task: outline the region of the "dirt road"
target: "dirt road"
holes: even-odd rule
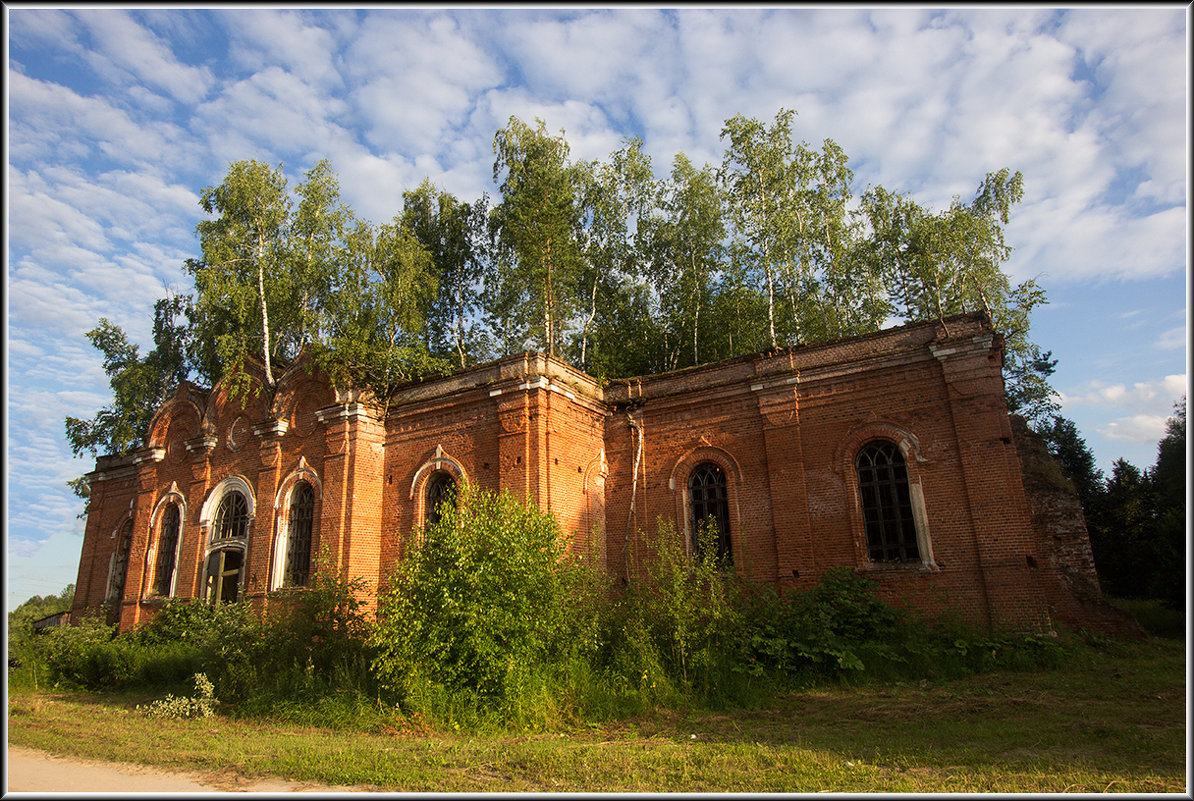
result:
[[[360,792],[366,788],[335,787],[275,778],[249,779],[230,773],[171,772],[152,767],[126,763],[111,763],[60,756],[10,745],[7,750],[7,793],[37,793],[56,792],[79,793],[168,793],[180,792],[203,793],[238,792]]]

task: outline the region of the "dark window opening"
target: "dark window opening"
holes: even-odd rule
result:
[[[156,595],[167,596],[171,593],[181,521],[179,506],[171,502],[163,513],[161,521],[152,592]]]
[[[435,525],[441,520],[443,515],[441,504],[454,504],[456,480],[449,474],[445,472],[438,472],[432,476],[428,483],[425,498],[425,520],[428,527]]]
[[[728,564],[732,562],[731,543],[725,473],[714,463],[704,463],[697,466],[690,475],[688,482],[690,509],[690,519],[694,550],[699,557],[707,556],[706,549],[712,546],[716,548],[716,557]],[[713,528],[712,543],[701,533]]]
[[[919,562],[920,556],[904,457],[895,443],[879,442],[870,444],[859,453],[856,464],[861,502],[866,532],[869,559],[874,562]]]
[[[243,553],[238,550],[228,549],[218,551],[212,554],[209,560],[208,576],[209,602],[213,605],[219,605],[225,603],[234,603],[238,600],[241,568],[243,563]]]
[[[309,483],[301,481],[293,492],[290,509],[286,563],[284,582],[285,586],[305,586],[308,582],[310,570],[314,504],[314,491]]]
[[[112,607],[109,611],[109,623],[119,619],[119,605],[123,598],[133,534],[133,523],[130,518],[123,526],[120,533],[114,558],[112,562],[107,601]]]

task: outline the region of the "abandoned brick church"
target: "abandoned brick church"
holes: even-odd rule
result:
[[[125,630],[149,619],[167,599],[258,600],[274,589],[308,583],[315,570],[336,570],[375,589],[401,555],[403,541],[431,518],[454,483],[510,492],[553,513],[563,529],[619,579],[634,580],[647,533],[668,520],[690,548],[696,523],[712,518],[722,535],[718,545],[741,576],[795,590],[812,587],[830,567],[844,565],[876,581],[884,597],[933,614],[949,610],[982,627],[1049,631],[1055,624],[1111,630],[1123,624],[1101,600],[1081,511],[1062,481],[1050,481],[1048,453],[1006,410],[1002,374],[1002,339],[981,313],[817,344],[787,348],[659,375],[602,382],[542,354],[519,354],[400,389],[384,407],[336,392],[302,357],[278,380],[275,391],[242,401],[220,386],[208,391],[186,383],[157,412],[144,448],[126,457],[102,457],[88,477],[91,495],[72,616],[103,610]]]

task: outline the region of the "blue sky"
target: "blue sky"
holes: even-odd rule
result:
[[[940,209],[956,194],[968,200],[986,173],[1004,167],[1024,172],[1026,193],[1008,229],[1013,280],[1038,279],[1052,302],[1034,316],[1033,339],[1059,359],[1053,385],[1105,471],[1117,457],[1151,467],[1166,418],[1187,387],[1188,12],[1181,6],[1092,6],[1063,12],[1042,7],[935,9],[802,8],[424,9],[372,6],[364,10],[37,8],[7,7],[6,521],[9,604],[55,592],[74,580],[83,536],[78,504],[65,482],[92,469],[91,459],[73,459],[62,435],[64,416],[90,417],[110,400],[100,358],[83,335],[104,315],[148,346],[153,300],[189,287],[180,265],[197,252],[198,193],[221,180],[230,162],[248,158],[284,165],[292,184],[321,157],[332,160],[348,204],[376,224],[401,211],[401,194],[427,178],[466,200],[492,190],[493,135],[513,115],[565,132],[575,158],[604,159],[628,136],[639,135],[661,176],[681,150],[696,163],[721,161],[721,124],[735,113],[770,121],[781,107],[796,109],[795,135],[813,144],[831,136],[850,155],[858,192],[877,183]]]

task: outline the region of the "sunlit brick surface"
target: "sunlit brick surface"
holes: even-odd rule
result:
[[[101,607],[120,528],[131,518],[134,532],[123,603],[111,612],[125,629],[149,618],[163,601],[151,595],[153,555],[165,500],[179,503],[184,516],[174,595],[203,598],[209,519],[220,482],[239,476],[251,490],[253,512],[240,582],[241,595],[262,604],[276,574],[288,495],[301,477],[315,487],[314,569],[365,580],[368,604],[428,512],[423,505],[429,480],[441,472],[479,487],[511,492],[552,512],[581,552],[598,560],[620,582],[641,581],[651,539],[663,520],[690,544],[687,481],[694,468],[711,461],[725,474],[733,568],[751,580],[771,583],[786,591],[812,587],[831,566],[844,565],[878,581],[885,598],[932,614],[950,609],[981,626],[1041,631],[1058,621],[1108,630],[1115,622],[1103,613],[1081,513],[1051,514],[1065,499],[1026,493],[1016,441],[1003,399],[1001,340],[983,315],[969,315],[810,346],[789,348],[661,375],[601,382],[542,354],[520,354],[399,390],[385,406],[334,391],[302,359],[278,380],[277,389],[243,399],[186,385],[157,413],[146,448],[125,458],[103,457],[89,476],[92,496],[77,584],[75,615]],[[853,459],[873,440],[893,441],[904,454],[922,547],[915,563],[870,563]]]

